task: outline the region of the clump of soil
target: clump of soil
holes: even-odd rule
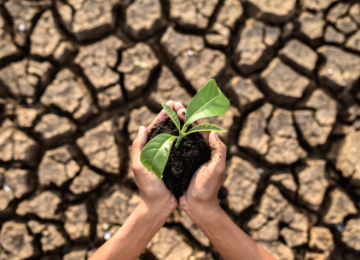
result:
[[[192,133],[183,138],[178,148],[175,148],[176,139],[172,146],[168,161],[163,172],[163,179],[168,189],[171,190],[177,199],[183,195],[190,183],[192,177],[199,167],[210,160],[211,156],[211,150],[207,145],[204,139],[200,133]],[[159,124],[154,128],[151,131],[148,137],[148,141],[160,134],[167,133],[178,137],[179,133],[174,123],[169,118],[167,121]],[[183,126],[184,122],[180,120],[181,126]],[[189,130],[191,129],[190,125],[188,129]]]

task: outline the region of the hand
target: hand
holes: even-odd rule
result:
[[[225,144],[219,139],[217,132],[200,132],[209,146],[212,150],[211,158],[209,162],[202,165],[194,175],[187,190],[179,200],[180,208],[184,211],[191,217],[197,215],[197,213],[212,212],[216,211],[216,209],[220,207],[217,199],[219,190],[221,187],[225,177],[226,163],[226,155],[227,149]],[[186,109],[183,107],[177,111],[178,116],[183,120],[185,120]],[[193,126],[201,123],[198,121],[191,126]]]
[[[213,150],[211,160],[199,168],[193,177],[188,189],[180,199],[180,206],[209,239],[224,259],[267,259],[275,260],[264,249],[249,237],[233,222],[219,206],[217,202],[217,195],[225,176],[226,148],[215,132],[202,132],[203,136]],[[147,128],[139,127],[139,133],[133,143],[132,164],[134,179],[140,191],[141,198],[138,205],[123,225],[112,238],[99,248],[91,258],[93,260],[137,259],[155,234],[163,225],[170,214],[177,206],[177,202],[173,194],[166,188],[165,184],[143,166],[140,161],[140,153],[146,143],[148,134],[154,125],[165,121],[169,116],[163,110]],[[176,111],[179,117],[184,120],[185,114],[185,108],[179,103],[170,101],[166,104]]]
[[[141,152],[147,141],[148,134],[155,125],[165,121],[169,118],[163,109],[147,128],[140,126],[138,135],[132,144],[133,148],[132,157],[132,165],[134,180],[140,191],[140,200],[137,206],[114,236],[99,248],[91,258],[93,260],[137,259],[145,249],[147,245],[153,237],[164,224],[168,217],[177,206],[177,201],[173,194],[166,187],[163,181],[158,179],[154,174],[149,171],[141,164],[140,157]],[[169,101],[166,104],[176,111],[182,107],[180,103]]]
[[[134,141],[132,145],[132,166],[134,179],[137,186],[140,192],[141,202],[144,202],[148,209],[157,209],[161,211],[168,208],[169,214],[177,207],[177,201],[176,199],[170,190],[168,190],[163,181],[158,179],[155,175],[146,169],[142,164],[140,160],[140,154],[147,141],[148,135],[151,129],[156,125],[160,123],[164,122],[169,119],[169,118],[166,112],[162,110],[148,127],[140,126],[138,134]],[[180,103],[172,101],[168,101],[166,104],[168,105],[177,112],[180,108],[184,108]]]

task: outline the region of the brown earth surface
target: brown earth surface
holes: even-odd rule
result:
[[[219,195],[221,205],[236,223],[279,260],[360,260],[360,3],[356,0],[118,0],[2,0],[0,7],[0,259],[45,259],[85,260],[121,227],[138,203],[139,194],[132,177],[130,162],[131,143],[140,125],[148,125],[161,108],[159,99],[181,101],[185,106],[207,80],[215,77],[219,86],[231,101],[231,108],[224,116],[203,120],[228,130],[220,136],[228,146],[228,160],[227,175]],[[147,247],[139,259],[199,259],[222,259],[209,241],[184,212],[176,209]]]

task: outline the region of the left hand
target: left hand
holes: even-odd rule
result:
[[[165,111],[166,110],[162,110],[148,127],[140,126],[138,134],[132,145],[133,150],[131,155],[132,159],[132,166],[134,179],[137,186],[139,188],[141,200],[144,202],[149,209],[160,209],[158,210],[168,209],[170,213],[176,208],[178,204],[176,199],[170,190],[168,190],[163,181],[158,179],[157,177],[143,166],[140,160],[140,155],[143,148],[147,142],[148,134],[150,134],[151,129],[160,123],[164,122],[170,118]],[[172,108],[176,112],[183,107],[180,103],[172,101],[168,101],[166,104]]]
[[[178,202],[170,190],[167,189],[163,181],[158,179],[155,175],[146,169],[142,164],[140,160],[140,155],[143,148],[147,142],[148,135],[151,129],[157,124],[164,122],[170,118],[163,109],[148,127],[140,126],[139,132],[132,145],[133,149],[131,156],[132,158],[132,165],[134,180],[140,192],[140,200],[137,206],[122,226],[111,239],[99,248],[91,258],[93,260],[137,259],[145,249],[147,245],[153,237],[164,224],[169,216],[177,206]],[[177,103],[173,101],[168,101],[167,104],[174,110],[179,107]]]

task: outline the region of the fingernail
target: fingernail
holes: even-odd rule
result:
[[[219,137],[217,132],[215,132],[214,135],[214,136],[217,140]]]
[[[178,111],[184,115],[185,115],[186,110],[182,108],[178,110]]]
[[[172,102],[174,101],[170,100],[165,103],[168,105]]]
[[[145,127],[144,126],[140,126],[138,132],[139,135],[143,134],[144,132]]]

